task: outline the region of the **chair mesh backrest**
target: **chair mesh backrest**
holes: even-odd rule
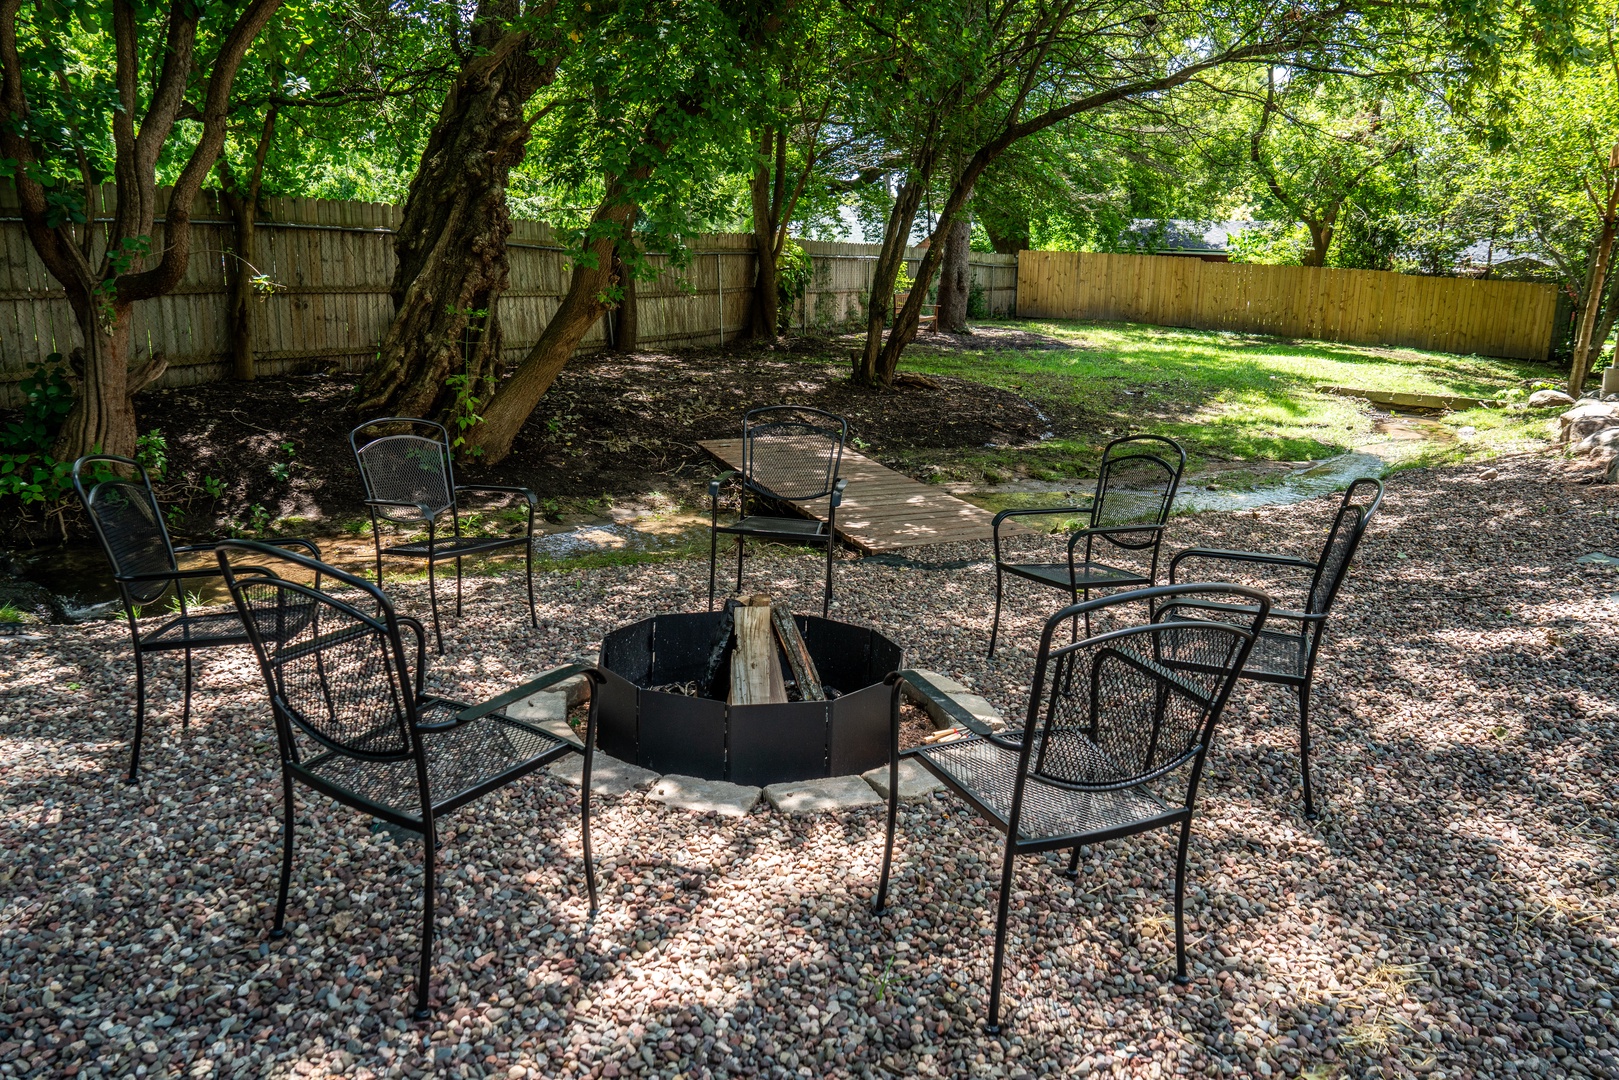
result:
[[[250,632],[273,697],[277,700],[277,724],[289,723],[327,747],[349,755],[368,758],[397,759],[412,754],[407,703],[410,684],[386,625],[323,593],[288,580],[246,577],[237,579],[234,591],[240,608],[251,622]]]
[[[110,480],[94,485],[85,498],[86,509],[92,516],[115,574],[121,576],[160,573],[177,570],[177,565],[155,498],[145,482],[131,480]],[[137,582],[126,585],[131,599],[137,603],[149,604],[163,596],[170,586],[169,580]]]
[[[1068,784],[1106,788],[1133,786],[1179,768],[1204,748],[1211,725],[1235,677],[1247,638],[1242,629],[1223,623],[1170,622],[1136,627],[1093,638],[1053,651],[1043,685],[1045,715],[1031,765],[1031,774]]]
[[[1354,481],[1346,492],[1324,546],[1310,590],[1306,612],[1323,613],[1329,610],[1345,577],[1356,549],[1382,497],[1382,483],[1375,479],[1364,478]]]
[[[1162,525],[1167,520],[1184,463],[1184,455],[1174,443],[1154,437],[1135,437],[1117,441],[1108,447],[1099,471],[1091,527],[1105,528],[1133,524]],[[1119,534],[1112,539],[1123,546],[1144,547],[1156,543],[1158,533]]]
[[[411,434],[383,435],[355,449],[368,498],[392,502],[419,503],[435,513],[453,506],[453,483],[447,448],[443,442]]]
[[[840,418],[816,410],[775,407],[750,411],[744,422],[744,481],[750,489],[785,500],[808,500],[828,495],[836,482],[847,425]]]

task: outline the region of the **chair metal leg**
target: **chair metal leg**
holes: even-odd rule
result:
[[[594,724],[587,726],[587,734],[581,778],[581,840],[590,916],[594,918],[598,909],[598,903],[590,831],[590,796],[594,749],[593,744]],[[593,692],[591,710],[593,715],[599,694]]]
[[[826,570],[823,600],[823,618],[828,617],[830,601],[832,597],[832,580],[835,539],[829,537],[827,545]]]
[[[709,610],[714,610],[714,576],[719,565],[719,530],[710,528],[709,533]]]
[[[383,589],[383,579],[382,558],[380,548],[380,541],[378,541],[375,559],[376,581],[379,589]]]
[[[528,601],[531,614],[531,626],[536,629],[538,625],[533,580],[533,567],[532,536],[525,546],[527,586]]]
[[[1174,907],[1177,971],[1173,981],[1184,986],[1190,981],[1187,973],[1184,922],[1184,901],[1186,865],[1191,826],[1191,819],[1189,815],[1183,822],[1178,847],[1175,877]]]
[[[1080,855],[1080,849],[1076,845],[1072,850],[1069,862],[1067,867],[1063,872],[1064,875],[1072,879],[1077,879],[1077,872]]]
[[[188,646],[184,651],[184,679],[182,725],[182,733],[188,732],[189,722],[193,684],[193,676],[192,649]]]
[[[436,595],[435,564],[430,557],[428,563],[428,568],[430,599],[438,655],[442,656],[444,651]]]
[[[986,1032],[992,1035],[999,1035],[1001,1028],[999,1018],[1002,975],[1014,864],[1014,849],[1009,838],[1005,851],[998,902],[996,933],[992,966],[992,980],[986,1028]]]
[[[144,727],[145,699],[145,683],[143,655],[138,646],[135,650],[136,680],[136,697],[135,728],[132,741],[130,764],[126,782],[132,784],[137,782],[139,757]]]
[[[992,632],[988,650],[987,658],[993,658],[998,634],[998,626],[1002,608],[1003,575],[998,562],[996,566],[994,612],[992,623]]]
[[[284,923],[293,864],[295,837],[294,833],[295,813],[293,783],[290,775],[283,766],[283,800],[284,804],[283,827],[283,856],[274,924],[269,936],[273,939],[286,937]]]
[[[462,576],[463,568],[462,564],[463,560],[458,556],[455,561],[456,569],[456,614],[459,619],[462,615]]]
[[[739,596],[742,590],[743,574],[744,539],[739,533],[737,539],[737,568],[736,591]]]
[[[436,868],[436,830],[430,813],[424,816],[424,845],[425,849],[424,868],[423,918],[422,947],[417,987],[414,1018],[420,1021],[430,1019],[433,1013],[428,1004],[434,923]]]
[[[896,828],[898,801],[898,763],[896,758],[891,761],[889,780],[890,789],[888,802],[885,849],[878,889],[873,908],[875,913],[881,913],[885,909]]]
[[[1311,740],[1308,719],[1310,694],[1311,690],[1308,682],[1298,688],[1299,704],[1299,749],[1301,776],[1305,807],[1305,818],[1312,820],[1318,819],[1318,814],[1314,805],[1310,773],[1310,760]]]

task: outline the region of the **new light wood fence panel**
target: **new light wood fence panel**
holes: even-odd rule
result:
[[[1555,287],[1533,283],[1407,275],[1392,272],[1204,262],[1193,258],[1074,252],[1023,252],[1017,262],[1016,307],[1019,317],[1105,320],[1257,333],[1357,344],[1376,344],[1544,361],[1550,352],[1556,303]]]

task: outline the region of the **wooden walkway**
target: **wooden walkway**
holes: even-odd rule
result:
[[[941,543],[991,540],[992,513],[897,473],[845,447],[839,474],[849,482],[837,515],[837,532],[847,543],[866,554]],[[699,445],[729,468],[740,470],[742,462],[742,439],[702,440]],[[791,504],[805,516],[825,521],[827,499]]]

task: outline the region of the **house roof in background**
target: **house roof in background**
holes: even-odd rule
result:
[[[1125,237],[1138,249],[1151,252],[1198,254],[1225,254],[1229,252],[1229,242],[1232,237],[1255,226],[1257,222],[1242,220],[1212,221],[1198,221],[1187,219],[1135,219],[1130,226]]]

